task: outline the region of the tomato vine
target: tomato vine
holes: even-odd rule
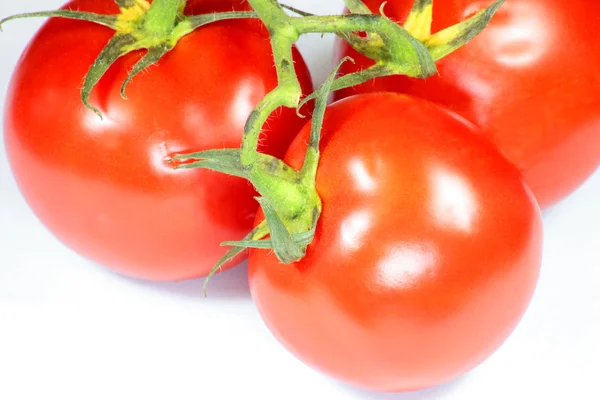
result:
[[[249,247],[272,248],[281,262],[288,263],[301,259],[312,239],[321,210],[321,202],[315,187],[315,178],[319,160],[319,138],[328,96],[331,91],[353,86],[378,77],[397,75],[425,78],[436,73],[435,62],[467,43],[485,27],[504,0],[500,0],[461,23],[431,34],[432,0],[416,0],[406,23],[402,26],[386,17],[384,5],[379,15],[373,14],[361,0],[345,0],[349,14],[320,16],[285,6],[274,0],[247,0],[254,11],[217,13],[191,16],[184,15],[187,0],[115,0],[120,10],[119,15],[102,15],[72,10],[51,11],[16,15],[0,21],[0,25],[12,19],[32,17],[58,17],[84,20],[110,27],[116,32],[90,68],[81,91],[82,103],[101,117],[100,111],[89,103],[91,91],[113,63],[121,57],[133,51],[143,49],[147,52],[131,71],[123,83],[121,93],[124,98],[127,85],[139,72],[154,64],[175,47],[180,39],[204,25],[226,19],[259,18],[268,29],[279,85],[264,97],[247,118],[241,149],[212,150],[188,154],[174,154],[171,163],[174,168],[204,168],[244,178],[250,181],[261,195],[258,200],[267,218],[242,241],[224,243],[233,247],[214,268],[213,274],[226,262]],[[360,53],[375,61],[374,66],[336,79],[336,68],[321,88],[304,99],[292,56],[293,46],[301,36],[309,33],[332,33],[338,35]],[[258,152],[259,137],[267,118],[280,107],[300,109],[306,102],[317,99],[310,144],[303,167],[298,172],[278,159]]]
[[[406,25],[402,27],[384,15],[373,15],[361,0],[345,0],[351,14],[331,16],[316,16],[293,9],[300,17],[289,16],[284,11],[284,7],[275,0],[248,0],[270,33],[272,48],[280,85],[267,95],[251,114],[246,125],[242,146],[238,156],[234,149],[198,153],[176,156],[178,161],[202,160],[185,166],[207,168],[227,173],[234,169],[236,175],[247,178],[261,195],[259,202],[267,219],[240,242],[225,242],[232,248],[215,267],[213,274],[227,261],[249,247],[272,248],[282,263],[291,263],[304,257],[307,245],[311,243],[321,210],[321,202],[315,187],[315,180],[319,157],[318,141],[328,96],[331,91],[355,85],[380,76],[401,75],[424,78],[436,73],[435,61],[449,54],[465,44],[484,28],[504,0],[499,1],[463,22],[431,35],[432,0],[416,0]],[[321,88],[301,101],[301,92],[291,59],[291,47],[301,35],[309,33],[336,33],[358,51],[376,61],[376,66],[335,80],[336,69]],[[256,150],[261,129],[268,116],[280,107],[299,107],[315,97],[317,101],[311,132],[311,139],[303,167],[300,171],[295,171],[280,160],[266,160]],[[366,38],[356,32],[366,32]],[[272,238],[267,241],[262,240],[268,235]]]

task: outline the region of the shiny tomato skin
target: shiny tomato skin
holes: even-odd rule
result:
[[[82,105],[79,95],[83,77],[114,31],[87,22],[54,19],[46,23],[31,42],[17,65],[8,94],[4,126],[7,155],[16,180],[27,202],[44,225],[67,245],[82,255],[121,274],[144,279],[161,281],[182,280],[206,275],[224,252],[219,242],[244,236],[252,227],[257,207],[252,187],[244,180],[202,170],[174,170],[168,162],[171,154],[215,148],[239,147],[245,121],[251,110],[277,83],[267,31],[258,22],[240,21],[219,22],[201,28],[182,39],[175,48],[156,65],[134,78],[128,88],[128,101],[120,97],[120,86],[142,53],[131,54],[118,61],[94,89],[90,102],[104,113],[102,120]],[[305,122],[289,110],[268,121],[261,143],[263,151],[282,157],[290,142]],[[244,1],[197,1],[189,2],[188,13],[248,9]],[[106,14],[119,12],[113,0],[76,0],[66,4],[69,8]],[[305,91],[311,92],[310,76],[302,58],[296,53],[296,66]]]
[[[542,0],[507,0],[481,34],[463,48],[438,63],[439,74],[425,80],[389,77],[338,93],[337,98],[359,93],[384,90],[408,93],[440,103],[463,116],[480,127],[508,159],[519,167],[542,208],[546,208],[566,197],[585,181],[600,165],[600,78],[596,70],[600,62],[600,43],[592,34],[600,24],[600,3],[586,1]],[[438,31],[462,20],[492,3],[492,0],[435,0],[433,31]],[[400,22],[405,22],[413,0],[390,0],[385,7],[385,15]],[[370,61],[339,41],[338,48],[339,57],[350,55],[358,61],[354,64],[346,63],[344,73],[348,73],[370,65]],[[367,4],[375,11],[379,10],[382,0],[367,0]]]
[[[455,378],[479,364],[499,346],[517,325],[529,302],[537,282],[541,260],[542,230],[539,208],[517,169],[505,160],[485,138],[474,133],[474,127],[449,111],[427,101],[392,93],[353,96],[330,106],[325,117],[317,189],[324,203],[315,238],[302,261],[282,266],[271,251],[251,250],[249,257],[249,281],[253,298],[265,322],[282,344],[302,361],[338,379],[356,386],[381,391],[408,391],[432,386]],[[310,128],[305,126],[288,151],[285,159],[295,168],[301,166]]]

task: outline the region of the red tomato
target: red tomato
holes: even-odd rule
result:
[[[383,391],[408,391],[432,386],[459,376],[485,359],[504,341],[517,324],[529,302],[537,281],[541,260],[542,229],[538,206],[516,168],[506,161],[484,137],[474,134],[474,127],[457,116],[432,103],[398,94],[383,93],[350,97],[329,107],[325,117],[321,161],[317,176],[317,189],[324,203],[315,238],[302,261],[282,266],[271,251],[250,250],[249,278],[252,295],[265,322],[279,340],[301,360],[338,379],[361,387]],[[307,125],[292,144],[285,159],[295,168],[301,167],[310,129]]]
[[[600,79],[596,70],[600,62],[600,42],[590,35],[600,24],[600,2],[552,0],[507,0],[483,32],[463,48],[438,63],[439,74],[424,81],[399,77],[384,78],[338,94],[338,98],[357,93],[386,90],[403,92],[426,98],[445,105],[481,127],[506,157],[519,167],[542,208],[550,206],[574,191],[600,164]],[[434,0],[434,32],[459,22],[492,3],[492,0]],[[414,0],[388,0],[385,10],[386,16],[404,22]],[[369,66],[371,61],[361,56],[344,44],[340,44],[339,56],[352,55],[358,64],[345,63],[345,73]],[[372,11],[377,11],[384,0],[367,0]]]
[[[210,24],[185,37],[160,63],[134,79],[128,88],[128,102],[120,98],[120,86],[142,53],[130,54],[116,63],[93,91],[91,103],[101,109],[103,120],[83,106],[80,99],[81,80],[114,31],[88,22],[53,19],[39,31],[19,61],[9,90],[4,125],[6,149],[13,172],[25,198],[39,219],[61,240],[80,254],[121,274],[152,280],[179,280],[206,275],[224,252],[219,242],[245,236],[252,226],[256,211],[255,192],[245,180],[202,170],[175,171],[167,162],[169,154],[227,147],[239,147],[245,121],[253,107],[278,83],[266,30],[255,22],[230,21]],[[296,117],[294,110],[285,110],[267,123],[261,150],[280,157],[305,121]],[[66,4],[69,8],[100,13],[118,13],[114,0],[76,0]],[[189,12],[231,11],[234,5],[239,9],[243,1],[200,1],[190,1]],[[309,73],[300,55],[296,52],[296,65],[306,93],[312,91]]]

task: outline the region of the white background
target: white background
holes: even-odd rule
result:
[[[202,297],[201,281],[172,284],[148,284],[113,275],[72,253],[48,233],[27,208],[11,176],[2,143],[0,155],[0,399],[226,399],[267,398],[290,399],[386,399],[409,400],[438,399],[600,399],[600,197],[600,171],[595,174],[580,190],[544,215],[545,233],[544,265],[539,286],[526,317],[504,346],[476,370],[452,383],[421,392],[405,394],[379,394],[358,390],[330,380],[300,363],[274,340],[256,313],[248,291],[245,266],[213,279],[209,299]],[[0,104],[3,108],[9,76],[22,50],[41,20],[11,22],[0,35]],[[301,39],[300,46],[310,64],[317,84],[328,74],[333,38],[315,36]],[[0,15],[59,7],[61,0],[1,0]],[[332,13],[340,11],[343,0],[287,0],[290,5],[318,13]]]

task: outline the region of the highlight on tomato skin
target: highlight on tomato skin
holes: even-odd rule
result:
[[[338,92],[334,98],[339,99],[353,94],[377,91],[403,92],[437,102],[453,110],[477,125],[521,171],[543,210],[552,206],[576,190],[600,166],[600,82],[597,78],[597,67],[600,63],[600,42],[591,36],[600,23],[600,3],[593,1],[570,2],[561,0],[506,0],[484,31],[464,47],[437,63],[439,73],[423,81],[401,76],[378,78],[363,85]],[[491,4],[492,0],[433,0],[433,33],[458,22]],[[373,63],[338,39],[336,59],[351,55],[357,64],[344,64],[344,74],[368,67]],[[414,0],[387,0],[385,14],[400,23],[405,22]],[[383,0],[365,0],[374,13],[379,10]]]
[[[14,73],[6,100],[4,127],[7,156],[18,185],[28,204],[42,223],[67,246],[92,261],[121,274],[148,280],[166,281],[190,279],[207,275],[222,255],[221,241],[244,238],[252,226],[257,207],[256,193],[246,181],[205,170],[175,170],[167,162],[173,153],[240,146],[244,125],[250,111],[277,82],[267,31],[256,21],[223,21],[205,26],[186,36],[157,64],[134,78],[127,89],[128,101],[121,98],[120,87],[142,53],[129,54],[117,61],[93,90],[90,102],[102,112],[103,120],[82,105],[80,91],[84,76],[113,33],[111,29],[84,21],[50,19],[37,33],[24,52]],[[261,143],[261,151],[280,157],[304,122],[291,108],[271,117]],[[250,6],[242,1],[193,0],[188,3],[189,12],[231,11],[234,5],[244,11]],[[73,0],[64,7],[107,14],[119,13],[114,0]],[[294,50],[297,71],[305,93],[313,91],[308,69],[298,51]],[[241,262],[243,255],[224,266],[228,268]]]
[[[328,107],[322,132],[320,167],[317,174],[317,189],[323,201],[323,211],[314,239],[303,260],[285,266],[268,250],[249,250],[249,282],[252,296],[265,322],[277,339],[301,361],[336,379],[363,388],[380,391],[410,391],[438,385],[466,373],[491,355],[513,331],[529,304],[537,282],[541,263],[542,227],[539,208],[520,174],[474,126],[455,114],[428,101],[393,93],[376,93],[349,97]],[[310,129],[308,124],[293,142],[284,160],[295,168],[301,166]]]

